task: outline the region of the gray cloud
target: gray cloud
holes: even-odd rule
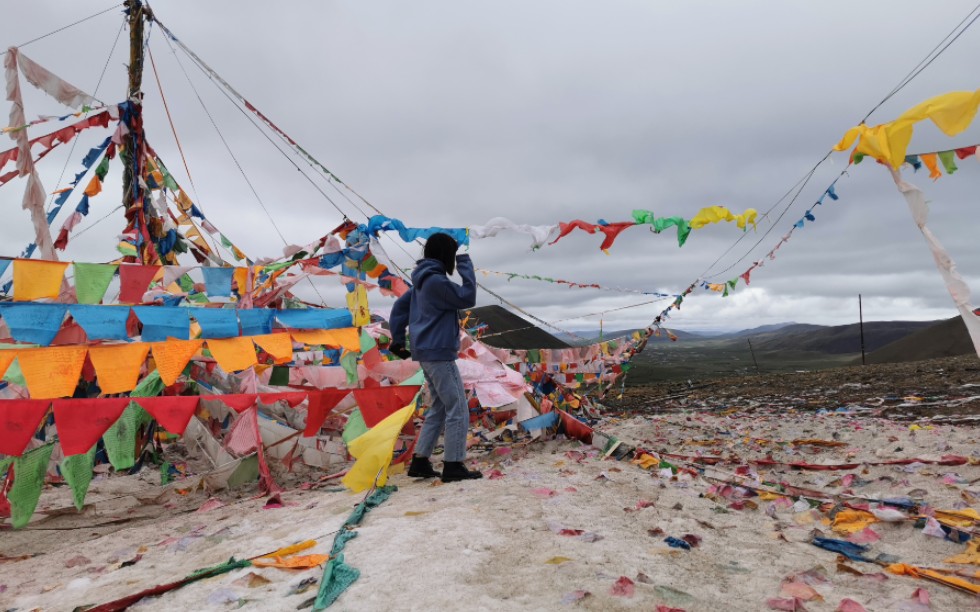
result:
[[[164,23],[274,121],[380,209],[413,225],[466,226],[501,215],[523,223],[544,224],[573,218],[627,220],[633,207],[689,217],[705,205],[768,209],[973,6],[967,1],[946,2],[927,11],[911,1],[792,3],[767,1],[662,3],[619,0],[608,2],[293,2],[285,3],[160,1],[153,6]],[[867,319],[928,319],[955,313],[928,252],[887,172],[866,160],[837,183],[842,200],[816,208],[816,217],[728,299],[700,291],[690,296],[670,323],[689,329],[748,327],[785,320],[840,324],[856,320],[856,293],[863,293]],[[724,224],[696,231],[681,249],[672,230],[657,236],[639,227],[623,232],[608,257],[597,250],[601,237],[575,233],[554,246],[529,254],[525,236],[503,236],[473,243],[471,251],[478,267],[651,291],[680,292],[738,239],[738,229]],[[192,190],[213,223],[253,256],[278,255],[283,244],[219,139],[159,31],[152,32],[150,45],[195,184]],[[178,54],[206,105],[289,243],[306,243],[336,226],[341,216],[182,55]],[[977,161],[963,160],[958,174],[933,184],[921,173],[913,178],[934,202],[931,225],[975,290],[980,286],[980,242],[975,239]],[[25,48],[25,53],[86,90],[95,85],[122,17],[106,15]],[[645,301],[643,296],[566,288],[545,283],[480,276],[486,286],[545,320],[565,319]],[[976,88],[971,62],[980,48],[980,31],[971,30],[915,81],[876,112],[871,122],[887,121],[915,103],[944,91]],[[820,168],[797,201],[755,250],[747,252],[782,211],[780,206],[711,270],[713,282],[734,278],[771,249],[846,164],[845,153]],[[65,4],[47,0],[11,7],[0,27],[0,40],[17,43],[106,7],[99,1]],[[189,186],[149,66],[144,83],[148,135],[181,183]],[[109,218],[72,242],[69,258],[109,260],[122,218]],[[0,192],[8,212],[0,236],[11,256],[31,232],[26,213],[19,209],[22,184],[14,181]],[[66,147],[43,164],[45,187],[54,189],[63,164],[72,177],[83,152],[101,136],[83,135],[71,161]],[[927,125],[917,130],[912,149],[931,150],[980,143],[978,127],[951,140]],[[125,89],[124,40],[112,57],[98,96],[115,102]],[[601,318],[607,327],[645,326],[664,305],[647,306],[607,313]],[[84,226],[109,212],[118,202],[118,166]],[[58,107],[27,89],[28,114],[55,113]],[[408,266],[419,248],[383,242],[395,261]],[[342,290],[329,278],[316,281],[328,303],[342,304]],[[337,192],[318,179],[318,184],[355,221],[364,218]],[[574,330],[598,327],[596,316],[561,323]]]

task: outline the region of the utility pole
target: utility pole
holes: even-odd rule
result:
[[[749,348],[757,373],[758,374],[762,373],[761,372],[751,342],[750,338],[747,338]]]
[[[862,297],[859,293],[859,319],[860,341],[862,361],[862,365],[866,365],[865,343],[863,325],[863,314]]]

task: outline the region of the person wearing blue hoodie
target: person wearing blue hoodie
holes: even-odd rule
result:
[[[443,483],[482,478],[482,472],[467,469],[464,463],[466,456],[466,441],[469,425],[469,412],[461,376],[455,361],[460,348],[460,330],[458,310],[476,306],[476,281],[472,262],[468,254],[457,254],[458,245],[455,239],[445,233],[435,233],[426,241],[423,254],[412,273],[413,287],[394,303],[389,321],[392,337],[391,352],[404,359],[413,358],[421,365],[433,403],[426,412],[422,428],[408,472],[408,476],[419,478],[441,477]],[[443,470],[441,474],[433,468],[430,458],[442,431],[445,430]],[[459,286],[448,278],[456,269],[463,281]],[[410,352],[406,347],[406,334],[410,337]]]

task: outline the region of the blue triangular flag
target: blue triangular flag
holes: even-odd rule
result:
[[[0,314],[6,322],[14,339],[19,342],[37,344],[43,346],[49,346],[60,329],[69,305],[60,304],[20,303],[0,305]]]
[[[130,340],[126,328],[131,308],[127,306],[75,304],[69,307],[71,314],[75,320],[83,329],[90,340]]]
[[[230,297],[231,293],[231,284],[235,269],[230,267],[205,267],[201,269],[203,274],[206,287],[206,292],[209,297]]]
[[[272,322],[276,311],[271,309],[259,309],[238,310],[238,316],[242,330],[242,336],[249,336],[262,335],[272,333]]]
[[[147,342],[164,341],[170,338],[185,340],[189,339],[189,330],[190,322],[188,309],[183,307],[141,306],[134,306],[132,310],[143,325],[142,340]]]
[[[237,314],[234,309],[216,308],[195,308],[190,312],[200,325],[202,330],[201,337],[205,339],[227,338],[239,336],[239,323]]]

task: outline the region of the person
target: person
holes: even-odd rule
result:
[[[472,262],[468,254],[457,254],[458,243],[446,233],[435,233],[425,243],[423,254],[412,273],[413,287],[395,302],[390,317],[392,340],[390,351],[403,359],[413,357],[421,366],[430,391],[431,400],[408,472],[409,477],[423,478],[440,477],[444,483],[482,478],[482,472],[468,469],[465,464],[469,414],[462,379],[455,361],[460,348],[460,330],[458,310],[474,307],[476,299],[476,281]],[[443,430],[445,431],[443,470],[441,474],[433,468],[430,457]],[[459,286],[448,278],[456,269],[463,281]],[[406,334],[410,337],[410,352],[406,347]]]

